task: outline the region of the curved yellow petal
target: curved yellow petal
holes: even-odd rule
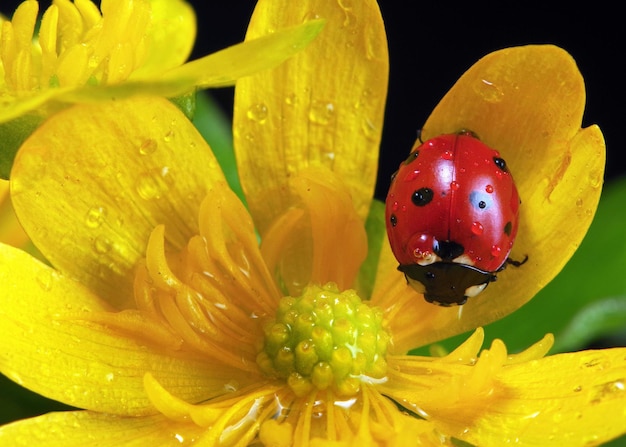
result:
[[[190,55],[196,36],[196,18],[193,8],[186,2],[182,0],[150,0],[151,18],[146,37],[149,41],[147,54],[140,68],[130,76],[144,76],[149,73],[158,74],[183,64]]]
[[[320,35],[307,49],[274,70],[261,72],[238,81],[235,94],[234,130],[235,146],[241,181],[252,214],[262,235],[273,221],[295,201],[295,193],[288,185],[288,178],[307,165],[326,165],[338,174],[347,184],[360,217],[365,220],[374,188],[388,76],[388,58],[385,33],[377,3],[372,0],[354,2],[344,5],[340,2],[286,1],[259,1],[252,17],[246,39],[251,39],[270,32],[317,18],[326,19],[326,25]]]
[[[45,445],[49,447],[83,447],[89,445],[96,445],[100,447],[144,447],[148,445],[155,447],[182,445],[200,437],[205,429],[190,422],[174,422],[162,416],[126,417],[83,411],[51,413],[0,427],[0,445],[19,447],[31,447],[37,445]]]
[[[580,244],[593,218],[600,196],[605,160],[605,149],[602,134],[597,126],[580,129],[585,101],[584,81],[571,56],[558,47],[544,45],[510,48],[492,53],[479,61],[465,73],[442,100],[424,126],[423,140],[439,134],[455,132],[461,129],[471,129],[488,145],[500,151],[515,179],[521,200],[518,235],[510,258],[521,261],[528,254],[528,261],[520,267],[508,266],[484,292],[468,301],[462,308],[438,308],[427,311],[435,316],[423,319],[421,311],[429,306],[414,302],[415,321],[404,326],[406,346],[413,347],[432,341],[466,331],[505,316],[527,302],[559,272]],[[402,282],[403,278],[388,265],[385,270]]]
[[[35,244],[55,267],[81,282],[119,308],[133,306],[132,272],[137,260],[143,256],[150,232],[159,224],[165,224],[169,242],[180,249],[198,231],[197,220],[200,204],[210,186],[216,182],[224,181],[223,175],[209,147],[183,114],[169,102],[160,98],[138,98],[97,105],[77,105],[56,114],[43,124],[23,145],[14,164],[11,183],[14,206],[19,219]]]
[[[479,446],[499,446],[511,444],[534,446],[577,446],[598,445],[626,432],[626,413],[624,405],[626,397],[626,348],[570,353],[541,358],[553,341],[550,334],[519,355],[510,356],[502,340],[494,340],[490,348],[478,353],[482,339],[481,328],[460,347],[445,357],[389,356],[388,382],[380,385],[379,392],[395,400],[431,422],[443,436],[455,438]]]
[[[103,412],[126,415],[150,414],[156,412],[144,389],[143,377],[148,371],[162,384],[183,400],[197,402],[224,393],[227,385],[237,387],[237,382],[246,384],[244,373],[202,359],[195,354],[170,349],[127,336],[97,321],[97,315],[113,311],[110,306],[81,285],[15,248],[0,244],[0,279],[3,306],[0,310],[0,352],[0,369],[7,377],[37,393],[73,406]]]
[[[586,351],[552,356],[531,362],[505,366],[493,382],[492,396],[487,398],[488,404],[477,395],[477,400],[466,402],[469,414],[475,410],[476,420],[461,420],[453,409],[443,409],[445,414],[433,415],[433,419],[438,419],[437,426],[463,440],[475,445],[487,446],[500,446],[509,443],[517,443],[530,446],[583,446],[600,445],[626,432],[626,348]]]

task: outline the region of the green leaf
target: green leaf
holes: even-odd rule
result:
[[[556,334],[556,339],[554,347],[554,351],[562,352],[576,350],[583,346],[588,345],[592,341],[608,335],[626,327],[626,296],[621,296],[602,299],[591,303],[584,307],[574,316],[566,327],[560,332]]]
[[[626,297],[626,277],[623,270],[626,262],[626,177],[605,186],[596,215],[588,232],[580,247],[559,275],[527,304],[517,311],[485,327],[486,334],[485,345],[489,345],[495,337],[505,341],[510,352],[519,352],[539,340],[547,333],[557,334],[555,351],[583,349],[591,336],[602,335],[614,328],[621,316],[616,315],[614,320],[605,315],[608,310],[595,301],[609,297]],[[574,335],[570,332],[578,319],[594,320],[595,328],[589,328],[589,332]],[[440,343],[448,351],[459,345],[469,335],[463,334]],[[429,348],[415,352],[427,353]],[[577,331],[583,331],[579,324]],[[560,340],[561,336],[569,339]]]
[[[24,141],[29,137],[42,121],[44,117],[34,114],[28,114],[19,117],[7,122],[0,124],[0,178],[5,179],[9,179],[11,169],[18,150]]]
[[[231,121],[224,113],[219,106],[211,97],[207,92],[199,92],[196,97],[195,112],[193,123],[211,148],[219,163],[231,188],[245,204],[245,197],[239,180],[236,162],[233,148],[232,127]]]
[[[373,200],[371,204],[369,213],[365,224],[368,241],[368,252],[367,257],[361,266],[357,279],[359,295],[363,297],[370,297],[372,292],[376,276],[377,268],[383,241],[386,237],[385,214],[385,204],[378,200]]]

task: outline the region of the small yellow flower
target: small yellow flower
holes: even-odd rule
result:
[[[423,128],[426,136],[472,126],[487,143],[503,151],[517,178],[524,205],[517,250],[537,258],[531,268],[512,269],[460,310],[431,306],[405,283],[385,241],[378,262],[374,288],[370,294],[358,269],[369,254],[364,223],[371,206],[387,82],[388,58],[382,20],[375,1],[344,3],[261,0],[251,20],[248,38],[318,17],[328,20],[325,30],[309,48],[278,68],[237,82],[234,124],[237,157],[249,212],[228,187],[210,150],[179,110],[162,98],[135,98],[97,105],[80,103],[51,117],[30,137],[18,155],[12,177],[12,199],[25,227],[54,269],[14,248],[0,244],[0,283],[7,298],[0,307],[0,370],[19,384],[87,411],[54,413],[0,427],[0,443],[11,445],[185,445],[455,445],[456,439],[476,445],[597,445],[626,431],[626,348],[545,356],[553,341],[550,335],[520,354],[510,355],[500,340],[481,352],[483,332],[480,328],[456,350],[443,357],[406,356],[407,349],[486,323],[523,304],[558,271],[588,227],[598,198],[604,151],[598,128],[580,129],[584,89],[572,59],[562,50],[549,46],[519,47],[492,54],[473,67],[447,95]],[[483,92],[483,79],[498,87],[500,98]],[[552,266],[541,270],[541,250],[549,248]],[[494,125],[494,115],[509,127]]]
[[[0,154],[0,174],[8,177],[10,162],[22,141],[48,116],[70,103],[101,101],[141,94],[152,94],[167,97],[175,97],[191,92],[196,88],[231,86],[238,78],[276,65],[303,48],[319,31],[322,24],[314,21],[227,49],[185,64],[194,43],[196,28],[194,11],[184,0],[103,0],[100,9],[90,0],[55,0],[43,14],[38,34],[33,36],[40,6],[37,0],[26,0],[16,9],[11,21],[1,19],[0,64],[0,151],[11,155]]]

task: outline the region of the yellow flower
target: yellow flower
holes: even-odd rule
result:
[[[16,9],[11,21],[1,19],[0,60],[0,139],[2,152],[11,154],[0,158],[0,173],[7,178],[12,158],[21,143],[46,117],[70,103],[101,101],[141,94],[175,97],[191,92],[196,88],[231,86],[238,78],[276,65],[303,48],[319,31],[322,24],[314,21],[227,49],[185,64],[194,43],[196,29],[194,11],[184,0],[102,0],[101,10],[90,0],[55,0],[43,14],[38,35],[32,40],[40,4],[35,0],[26,0]]]
[[[580,129],[584,89],[574,63],[564,51],[550,46],[521,47],[497,52],[478,62],[454,87],[424,126],[425,136],[472,126],[490,146],[498,144],[514,172],[524,201],[519,243],[514,250],[529,254],[529,268],[510,269],[482,295],[455,309],[432,306],[406,285],[384,241],[371,294],[358,270],[368,254],[364,223],[371,206],[388,71],[386,37],[375,1],[343,3],[261,0],[256,7],[247,38],[319,16],[328,21],[325,30],[311,46],[278,68],[237,82],[234,125],[238,163],[249,212],[228,188],[210,150],[178,109],[161,98],[135,98],[97,105],[81,103],[52,116],[30,137],[18,155],[12,177],[12,198],[25,228],[54,268],[42,264],[15,248],[0,244],[0,283],[7,298],[0,307],[0,369],[4,374],[34,391],[86,410],[50,414],[0,427],[0,444],[65,446],[182,445],[453,445],[457,439],[476,445],[597,445],[626,431],[626,348],[543,357],[553,343],[550,335],[520,354],[510,356],[500,340],[481,352],[482,329],[445,357],[404,356],[407,349],[485,323],[523,304],[559,270],[587,229],[597,202],[604,152],[598,128]],[[489,82],[501,93],[499,100],[481,90]],[[550,249],[550,266],[541,270],[543,249]],[[509,127],[494,125],[493,115]]]

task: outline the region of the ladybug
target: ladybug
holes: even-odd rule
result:
[[[508,258],[518,230],[518,215],[520,200],[513,178],[500,154],[483,143],[470,131],[461,131],[455,134],[445,134],[429,140],[414,148],[393,176],[386,200],[386,227],[391,248],[408,283],[425,296],[426,301],[444,306],[461,305],[484,289],[508,263],[520,266],[524,261],[513,261]]]

